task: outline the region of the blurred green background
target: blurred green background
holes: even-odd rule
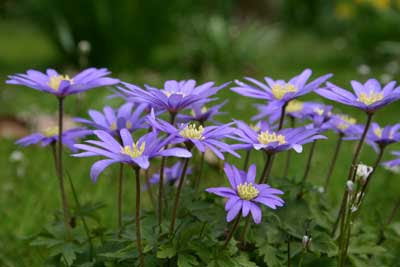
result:
[[[220,83],[248,76],[260,79],[264,76],[287,79],[308,67],[318,76],[330,72],[335,75],[330,81],[347,88],[351,79],[364,81],[371,76],[385,83],[399,78],[400,58],[400,1],[378,0],[329,1],[325,0],[294,0],[278,1],[240,0],[200,1],[172,0],[168,1],[150,0],[143,1],[135,0],[1,0],[0,5],[0,79],[5,82],[7,75],[33,68],[41,70],[52,67],[67,73],[73,73],[88,66],[107,67],[120,79],[140,85],[145,83],[160,87],[164,80],[193,78],[201,82],[212,80]],[[28,133],[36,117],[45,114],[56,115],[56,102],[53,97],[28,89],[3,84],[0,93],[0,266],[40,266],[42,254],[30,249],[28,239],[50,221],[58,205],[58,190],[49,151],[38,147],[21,149],[14,145],[16,138]],[[111,178],[117,170],[112,169],[104,175],[97,184],[92,184],[88,176],[91,160],[67,158],[66,168],[73,178],[82,201],[102,201],[107,205],[102,216],[103,224],[112,226],[114,221],[114,184]],[[398,177],[383,169],[379,170],[367,204],[371,211],[386,214],[399,191]],[[66,101],[66,112],[72,116],[85,116],[88,108],[100,108],[106,104],[119,104],[117,100],[112,101],[105,97],[111,92],[105,88],[87,92],[80,100],[73,96]],[[247,120],[257,112],[251,105],[260,101],[240,97],[225,89],[220,94],[221,99],[230,99],[224,110],[230,114],[220,117],[223,122],[233,118]],[[329,133],[330,140],[318,144],[310,181],[321,186],[333,148],[335,136]],[[346,144],[341,153],[330,193],[331,201],[336,203],[341,194],[352,146]],[[399,102],[381,111],[375,119],[381,123],[397,123],[400,110]],[[303,153],[295,157],[290,172],[293,177],[301,178],[305,157]],[[364,114],[337,104],[336,111],[348,112],[362,121]],[[365,148],[362,161],[372,164],[376,156],[371,148]],[[284,157],[279,157],[273,171],[275,175],[280,175]],[[321,100],[317,95],[310,95],[304,99]],[[20,151],[24,154],[20,161],[14,154]],[[133,196],[126,195],[126,203],[132,203]],[[126,212],[132,212],[132,206],[125,205]],[[258,157],[253,160],[259,164],[263,160]]]

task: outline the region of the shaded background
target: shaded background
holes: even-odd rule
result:
[[[242,0],[198,1],[176,0],[165,1],[153,0],[69,0],[0,0],[0,80],[5,81],[7,75],[32,68],[42,70],[51,67],[67,73],[73,73],[88,66],[106,67],[113,71],[113,76],[140,85],[146,83],[160,87],[166,79],[184,79],[193,78],[201,82],[212,80],[220,83],[247,76],[260,79],[264,76],[287,79],[308,67],[317,75],[334,72],[333,82],[347,88],[351,79],[364,81],[371,76],[385,82],[399,78],[400,36],[400,1],[378,0],[331,1],[323,0],[296,0],[276,1]],[[40,266],[41,255],[28,247],[29,236],[40,230],[51,218],[58,205],[57,185],[48,151],[34,146],[22,150],[14,145],[15,139],[30,132],[39,118],[45,120],[56,113],[56,101],[50,96],[28,89],[3,84],[0,93],[0,233],[0,266]],[[90,160],[68,159],[66,165],[83,200],[103,201],[109,215],[102,218],[104,223],[112,226],[114,193],[111,178],[113,169],[94,186],[88,177]],[[380,170],[370,200],[373,213],[388,209],[399,191],[398,178],[384,170]],[[79,99],[72,97],[66,101],[66,110],[72,116],[86,116],[87,108],[100,108],[106,104],[120,104],[106,98],[110,91],[99,89],[88,92]],[[220,119],[225,122],[235,118],[247,120],[257,112],[251,105],[259,101],[244,98],[225,90],[218,96],[230,99],[224,110],[230,113]],[[318,146],[311,181],[321,185],[333,149],[334,137]],[[339,198],[348,162],[352,146],[345,146],[334,177],[334,188],[331,192],[332,202]],[[399,103],[395,103],[378,114],[376,119],[382,123],[398,123]],[[304,156],[297,156],[290,172],[294,177],[302,175]],[[371,164],[376,156],[372,149],[365,148],[363,161]],[[340,105],[335,105],[337,111],[349,112],[363,121],[362,114]],[[273,172],[280,175],[283,162],[278,160]],[[315,94],[304,99],[319,99]],[[127,202],[133,197],[127,195]]]

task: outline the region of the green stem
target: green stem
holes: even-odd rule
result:
[[[80,215],[81,219],[87,236],[89,245],[89,253],[90,261],[92,261],[93,257],[93,247],[92,238],[90,234],[90,231],[85,218],[82,214],[81,217]],[[71,188],[76,205],[79,210],[81,209],[81,205],[79,200],[75,189],[70,175],[67,174]]]
[[[228,234],[227,238],[226,238],[224,243],[223,246],[224,250],[226,248],[233,236],[239,224],[241,218],[240,214],[238,214],[230,231]]]
[[[119,176],[118,181],[117,200],[118,219],[118,228],[119,230],[118,237],[121,237],[122,229],[122,207],[123,183],[123,168],[124,164],[122,163],[120,163]]]
[[[285,113],[287,105],[287,103],[286,103],[282,106],[281,111],[280,118],[279,122],[278,131],[282,129],[283,127],[285,117]]]
[[[152,206],[155,207],[155,200],[153,192],[152,186],[150,182],[149,169],[146,169],[145,172],[145,181],[148,193]]]
[[[248,168],[249,162],[250,161],[251,149],[250,149],[246,151],[245,158],[244,162],[243,169],[245,172]]]
[[[329,185],[332,174],[336,164],[337,158],[338,157],[341,146],[343,139],[343,134],[341,133],[339,133],[337,142],[336,144],[334,153],[329,167],[327,175],[325,180],[324,187],[324,193],[326,193]]]
[[[361,138],[359,141],[354,154],[353,157],[351,165],[349,169],[348,175],[348,179],[346,180],[352,180],[354,183],[355,175],[354,176],[353,173],[359,160],[359,156],[361,151],[369,128],[372,121],[373,114],[368,113],[367,116],[367,121],[364,128]],[[344,211],[345,210],[341,208],[339,211],[334,224],[332,232],[332,237],[336,233],[337,227],[341,216]],[[342,198],[342,202],[341,207],[343,207],[343,203],[348,201],[347,200],[347,192],[345,191]]]
[[[175,197],[174,204],[172,212],[171,222],[170,226],[169,231],[170,236],[172,236],[174,232],[175,225],[177,212],[179,204],[180,195],[184,181],[185,176],[187,171],[188,165],[190,158],[185,158],[183,167],[179,181],[176,194]]]
[[[309,172],[311,168],[312,160],[314,153],[316,145],[317,140],[314,140],[311,146],[311,150],[310,148],[308,159],[306,165],[305,171],[303,175],[302,181],[301,182],[300,191],[298,195],[298,198],[301,198],[303,195],[304,191],[304,187],[309,174]]]
[[[140,192],[141,194],[140,179],[140,169],[137,167],[133,167],[135,173],[136,181],[136,209],[135,213],[136,231],[136,236],[137,246],[139,257],[139,265],[140,267],[144,267],[144,258],[142,246],[141,232],[140,213],[140,203],[141,199]]]
[[[69,206],[65,190],[64,180],[63,173],[63,167],[62,163],[63,163],[62,157],[63,147],[62,143],[63,123],[63,98],[59,96],[58,101],[58,109],[59,107],[58,114],[58,143],[57,141],[58,147],[58,151],[57,149],[58,154],[56,158],[58,162],[57,167],[57,175],[58,173],[60,191],[64,217],[64,223],[66,228],[67,234],[67,238],[71,240],[71,230],[70,217]]]

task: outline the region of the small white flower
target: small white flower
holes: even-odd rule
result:
[[[17,151],[13,151],[10,155],[10,158],[9,158],[11,162],[19,162],[23,160],[24,156],[24,155],[21,151],[15,150]]]
[[[350,180],[349,179],[346,183],[347,190],[350,192],[353,192],[354,188],[354,183]]]
[[[302,243],[304,248],[308,248],[310,246],[312,239],[312,238],[306,235],[304,235],[302,239]]]
[[[362,75],[366,75],[370,74],[371,70],[371,69],[368,65],[364,64],[360,64],[362,65],[359,65],[357,69],[358,73]]]
[[[352,213],[356,212],[358,209],[359,208],[355,205],[352,205],[351,210]]]
[[[363,164],[359,164],[357,165],[356,174],[357,178],[359,178],[363,180],[364,183],[366,181],[373,170],[373,168],[367,165]]]

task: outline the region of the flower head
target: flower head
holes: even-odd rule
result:
[[[91,145],[83,144],[76,144],[75,147],[85,152],[73,155],[77,157],[104,156],[106,159],[98,161],[91,167],[91,176],[94,181],[96,181],[99,174],[106,168],[112,164],[120,162],[145,169],[149,168],[149,159],[159,156],[163,156],[165,157],[172,156],[186,158],[193,156],[190,152],[182,148],[173,148],[165,149],[165,146],[170,143],[172,137],[170,136],[165,139],[159,139],[156,132],[151,132],[141,137],[135,143],[128,129],[122,129],[120,133],[122,145],[113,137],[105,131],[99,130],[95,130],[94,133],[101,141],[89,140],[85,142]]]
[[[362,131],[360,125],[356,125],[357,121],[356,119],[345,114],[333,114],[330,120],[329,121],[329,128],[335,131],[340,134],[344,135],[345,136],[352,136],[360,134],[361,135],[360,131]]]
[[[89,110],[89,115],[92,120],[89,120],[81,118],[75,118],[75,121],[94,127],[96,129],[103,130],[115,136],[118,135],[121,129],[125,128],[131,131],[144,127],[145,117],[141,117],[146,106],[147,105],[138,105],[134,111],[132,112],[134,104],[130,103],[126,103],[117,110],[115,110],[108,106],[104,107],[103,113],[95,110]]]
[[[217,105],[209,107],[209,108],[202,104],[194,104],[192,107],[192,113],[191,115],[181,114],[178,115],[178,120],[184,122],[188,122],[193,121],[200,122],[198,123],[203,124],[208,121],[215,122],[214,118],[216,115],[225,114],[222,112],[220,112],[220,108],[225,105],[227,101],[225,101]]]
[[[23,146],[27,146],[40,143],[42,147],[58,142],[58,126],[53,126],[41,130],[41,131],[27,136],[17,140],[16,144]],[[77,139],[90,135],[92,131],[82,128],[74,128],[63,131],[62,136],[62,140],[63,144],[69,147],[71,151],[75,152],[78,150],[74,146]]]
[[[113,85],[118,84],[120,80],[107,77],[105,77],[111,73],[106,69],[88,68],[71,78],[70,76],[61,74],[52,69],[47,69],[46,74],[35,70],[29,70],[24,74],[20,74],[10,75],[6,83],[26,86],[30,88],[55,95],[59,97],[64,97],[71,94],[81,93],[82,92],[97,87]]]
[[[364,84],[359,83],[361,82],[355,81],[351,81],[351,85],[353,89],[355,94],[353,94],[331,83],[327,83],[327,87],[325,88],[316,90],[317,93],[326,98],[346,105],[353,106],[362,110],[370,114],[387,105],[391,103],[400,99],[400,88],[398,87],[395,88],[397,82],[393,81],[388,83],[382,88],[379,82],[375,79],[370,79]]]
[[[328,123],[331,118],[332,114],[331,109],[332,111],[332,106],[314,102],[306,102],[304,105],[304,116],[312,120],[312,128],[319,129],[323,131],[329,128]]]
[[[254,85],[250,85],[240,81],[235,81],[236,87],[231,88],[231,90],[241,95],[254,98],[262,99],[270,101],[271,108],[278,108],[292,100],[317,89],[319,86],[332,76],[331,74],[324,75],[309,83],[307,82],[313,72],[309,69],[306,69],[300,74],[294,77],[287,82],[283,80],[274,80],[268,77],[264,77],[265,83],[260,82],[252,78],[246,77],[245,79]]]
[[[155,129],[174,136],[171,141],[172,144],[184,143],[195,146],[199,151],[204,152],[208,147],[219,159],[224,159],[223,153],[227,152],[235,156],[240,157],[232,148],[232,146],[221,141],[222,139],[231,137],[235,130],[234,128],[230,127],[233,124],[226,124],[218,126],[208,126],[204,127],[200,125],[198,126],[194,124],[181,124],[178,128],[165,121],[156,118],[153,111],[148,117],[148,123]]]
[[[121,92],[134,101],[139,101],[142,103],[146,103],[150,105],[156,110],[167,111],[171,113],[176,114],[182,110],[190,107],[194,104],[203,104],[213,100],[208,98],[217,93],[220,89],[224,88],[227,84],[217,87],[215,87],[213,82],[208,82],[204,84],[196,86],[196,81],[193,80],[181,81],[170,80],[165,82],[163,89],[159,89],[146,85],[146,90],[142,89],[135,85],[123,83],[124,87],[117,87]]]
[[[179,179],[181,175],[182,171],[183,164],[182,161],[179,161],[170,167],[166,167],[164,170],[164,182],[167,183],[178,182]],[[150,184],[155,184],[159,183],[160,177],[159,171],[150,178]],[[191,174],[192,172],[191,168],[189,166],[186,173],[187,174]]]
[[[399,171],[400,163],[400,151],[392,151],[391,154],[397,157],[396,159],[388,161],[382,163],[382,165],[389,169],[397,171]]]
[[[277,189],[272,188],[266,184],[255,184],[256,171],[256,167],[253,163],[250,167],[247,172],[238,170],[234,165],[230,165],[226,163],[224,169],[226,175],[229,181],[231,188],[227,187],[208,188],[206,191],[228,199],[225,206],[225,210],[227,211],[227,221],[230,222],[241,212],[243,217],[247,217],[250,212],[256,225],[260,223],[262,218],[262,212],[260,206],[260,204],[267,206],[272,209],[275,209],[284,205],[284,201],[280,197],[276,196],[284,193]]]
[[[319,130],[317,129],[306,129],[305,127],[293,128],[286,128],[279,131],[275,131],[268,129],[261,131],[256,131],[242,121],[236,121],[237,130],[232,138],[243,143],[241,144],[235,144],[231,146],[236,149],[250,149],[263,150],[269,153],[274,153],[286,150],[293,149],[299,153],[302,151],[302,145],[313,141],[317,139],[325,139],[326,137],[318,134]]]
[[[265,117],[268,117],[271,123],[276,121],[280,119],[280,114],[279,107],[276,106],[275,103],[271,103],[266,105],[258,104],[255,105],[259,112],[257,115],[252,117],[252,120],[257,120],[261,119]],[[299,119],[303,119],[305,116],[304,110],[305,106],[305,103],[301,101],[295,99],[290,101],[289,101],[286,107],[285,114],[286,115],[293,118]]]

